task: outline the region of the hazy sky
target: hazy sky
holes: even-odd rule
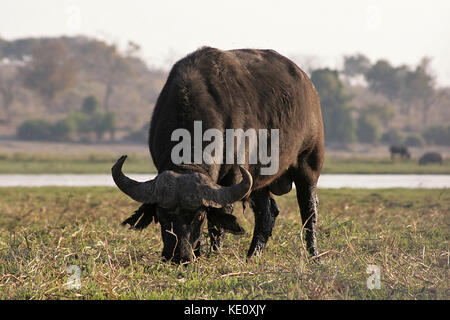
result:
[[[223,49],[248,47],[259,48],[270,48],[288,56],[318,56],[322,66],[338,67],[343,55],[362,52],[372,59],[386,58],[396,65],[402,63],[413,65],[418,63],[423,56],[433,57],[432,67],[440,85],[450,85],[450,0],[408,1],[400,0],[282,1],[259,0],[255,1],[235,0],[220,1],[204,0],[174,1],[114,0],[0,0],[0,36],[9,39],[32,36],[85,35],[117,43],[123,46],[129,39],[141,45],[141,55],[149,65],[166,66],[188,53],[203,45],[214,46]]]

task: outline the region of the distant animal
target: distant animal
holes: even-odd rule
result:
[[[390,147],[391,160],[392,159],[394,159],[395,155],[398,154],[399,154],[402,159],[410,159],[411,155],[407,147],[403,145],[394,145]]]
[[[439,163],[441,166],[443,162],[443,158],[441,154],[437,152],[427,152],[429,153],[425,153],[419,160],[419,165],[425,165],[431,163]]]
[[[151,120],[149,134],[149,149],[158,173],[155,179],[144,182],[136,182],[122,174],[122,167],[126,156],[122,156],[112,168],[112,176],[119,189],[142,205],[136,212],[122,223],[141,230],[153,221],[160,223],[163,243],[162,257],[166,260],[178,263],[192,261],[200,252],[200,242],[203,226],[207,220],[212,250],[221,248],[224,231],[239,234],[245,232],[233,214],[233,204],[238,201],[249,203],[254,212],[255,222],[252,242],[247,254],[250,259],[256,252],[262,252],[272,232],[279,211],[273,195],[282,195],[289,192],[295,182],[298,203],[305,232],[306,246],[311,255],[317,256],[316,233],[318,199],[316,189],[324,158],[324,135],[321,108],[318,93],[308,76],[292,61],[272,50],[243,49],[224,51],[205,46],[177,62],[171,70],[155,106]],[[240,165],[227,163],[211,163],[191,161],[188,165],[178,164],[172,158],[172,153],[178,142],[171,140],[176,129],[195,135],[196,121],[201,121],[203,131],[218,129],[223,135],[229,129],[247,131],[251,129],[279,130],[279,159],[278,170],[272,174],[261,174],[262,162],[252,163],[245,156],[245,163]],[[223,155],[230,153],[236,157],[237,151],[224,145]],[[245,146],[247,155],[250,149],[246,142]],[[261,139],[258,135],[258,145]]]

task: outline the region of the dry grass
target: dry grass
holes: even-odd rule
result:
[[[253,222],[252,213],[247,209],[243,215],[241,207],[236,208],[236,215],[248,233],[241,237],[227,235],[223,252],[210,254],[205,236],[205,255],[195,262],[186,266],[169,265],[160,261],[161,244],[159,227],[153,225],[140,233],[120,227],[119,223],[139,206],[113,188],[0,188],[0,299],[343,299],[449,299],[449,230],[450,194],[449,190],[408,190],[402,189],[380,190],[320,190],[319,248],[322,255],[321,263],[314,262],[307,255],[300,236],[301,225],[294,193],[277,198],[281,212],[264,256],[245,262],[245,253],[249,246]],[[369,290],[366,285],[368,265],[378,265],[381,271],[381,290]],[[73,264],[81,269],[81,286],[79,290],[66,288],[70,275],[66,270]]]

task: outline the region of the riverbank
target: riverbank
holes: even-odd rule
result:
[[[43,173],[50,174],[109,174],[112,166],[121,154],[101,153],[73,154],[60,154],[14,153],[12,154],[0,154],[0,174],[39,174]],[[437,164],[419,165],[418,159],[402,160],[398,159],[392,160],[388,158],[361,158],[363,157],[344,158],[330,156],[326,157],[322,173],[325,174],[450,174],[450,159],[446,159],[442,165]],[[149,154],[129,153],[129,156],[124,166],[124,170],[128,173],[147,174],[156,173],[156,169],[151,160]]]
[[[31,142],[0,139],[0,174],[39,174],[44,173],[53,174],[80,173],[93,174],[109,174],[111,167],[121,155],[128,154],[128,158],[124,166],[125,172],[143,174],[156,173],[156,169],[151,160],[147,146],[140,144],[133,144],[121,142],[94,144]],[[450,147],[421,148],[410,148],[412,158],[408,160],[390,159],[388,147],[353,144],[340,149],[336,148],[326,148],[324,165],[322,173],[327,174],[450,174]],[[420,166],[417,161],[423,153],[431,150],[440,152],[445,159],[443,165],[435,164]]]

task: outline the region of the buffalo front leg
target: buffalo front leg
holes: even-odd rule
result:
[[[262,253],[268,240],[272,233],[276,218],[278,216],[279,212],[276,202],[270,195],[269,191],[267,188],[255,191],[250,195],[250,200],[251,206],[254,213],[255,222],[254,229],[253,238],[248,252],[246,257],[251,258],[256,253]]]
[[[219,251],[222,247],[224,235],[224,231],[222,227],[220,227],[208,220],[208,230],[210,241],[210,246],[212,251]]]
[[[208,230],[210,241],[210,246],[212,251],[217,251],[222,248],[225,230],[217,223],[215,223],[214,219],[208,219]],[[234,208],[232,204],[229,204],[222,208],[208,208],[209,212],[208,217],[211,217],[211,215],[220,216],[226,214],[232,214]]]
[[[229,204],[221,208],[209,208],[207,218],[208,216],[208,230],[210,241],[210,246],[212,251],[217,251],[221,249],[223,244],[224,235],[226,231],[218,220],[217,218],[226,215],[232,215],[234,208],[233,204]],[[240,172],[236,166],[219,183],[224,186],[229,186],[237,184],[239,182],[238,177],[240,177]],[[213,218],[216,217],[216,219]]]

